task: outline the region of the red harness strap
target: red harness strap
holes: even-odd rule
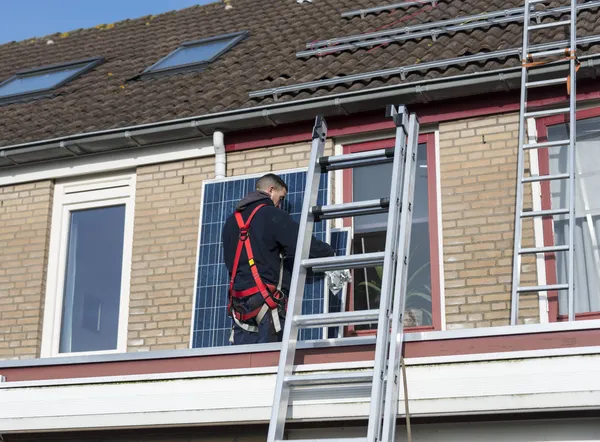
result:
[[[233,314],[239,321],[244,322],[257,316],[260,311],[262,306],[248,313],[241,313],[232,308],[232,298],[244,298],[260,292],[265,302],[270,309],[277,309],[282,299],[282,296],[274,285],[269,284],[265,285],[261,279],[254,261],[254,257],[249,238],[250,223],[259,209],[265,206],[265,203],[256,207],[252,212],[245,223],[240,212],[235,213],[237,223],[240,230],[240,234],[235,256],[230,282],[229,291],[228,313]],[[242,249],[245,245],[245,248],[251,270],[256,286],[251,288],[240,291],[236,291],[233,289]]]

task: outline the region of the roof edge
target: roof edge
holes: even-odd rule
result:
[[[396,85],[286,102],[146,124],[85,133],[13,145],[0,148],[0,171],[28,164],[52,161],[130,148],[137,148],[169,142],[208,137],[216,130],[227,132],[283,125],[313,119],[317,113],[327,117],[345,115],[374,110],[391,103],[416,104],[504,91],[520,89],[521,66],[491,71],[459,75],[440,79],[425,80],[407,84]],[[599,53],[580,58],[581,66],[578,76],[600,73]],[[542,77],[563,68],[559,65],[549,65],[532,71],[531,77]]]

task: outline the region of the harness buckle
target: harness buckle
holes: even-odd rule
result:
[[[240,229],[239,240],[243,242],[247,240],[249,237],[249,229],[243,228]]]

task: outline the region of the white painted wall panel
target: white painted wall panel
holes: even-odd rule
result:
[[[248,372],[241,370],[223,371],[210,376],[205,373],[192,373],[163,375],[149,379],[139,376],[97,379],[91,384],[84,380],[48,383],[48,385],[6,384],[0,389],[0,433],[85,428],[124,428],[171,425],[268,422],[275,379],[271,369],[264,373],[254,369]],[[409,365],[407,369],[411,414],[418,416],[481,414],[549,410],[600,409],[600,354],[430,364]],[[363,418],[368,412],[368,389],[356,390],[353,397],[344,396],[350,389],[338,390],[337,395],[327,394],[318,399],[298,398],[293,402],[292,415],[295,420],[318,420],[354,417]],[[404,404],[401,393],[399,409],[403,414]]]

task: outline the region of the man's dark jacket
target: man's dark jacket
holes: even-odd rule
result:
[[[255,215],[251,223],[249,235],[256,265],[263,282],[277,285],[279,279],[280,265],[280,253],[286,255],[283,279],[282,290],[288,295],[299,230],[299,224],[284,210],[275,207],[268,194],[260,191],[253,191],[241,200],[236,207],[236,211],[240,211],[245,222],[254,209],[261,204],[266,204]],[[239,237],[239,229],[233,213],[227,220],[224,226],[222,236],[224,251],[224,260],[230,276],[232,271],[234,259]],[[249,266],[245,248],[243,248],[234,285],[234,290],[243,290],[256,286]],[[310,250],[310,258],[333,256],[334,252],[331,246],[313,237]]]

